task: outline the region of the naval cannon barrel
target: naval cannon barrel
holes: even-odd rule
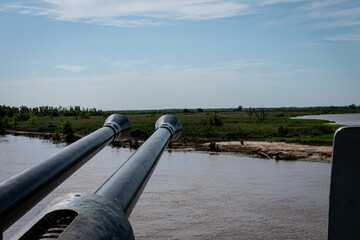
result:
[[[10,239],[23,240],[45,239],[52,237],[59,240],[68,240],[77,239],[81,240],[134,239],[134,234],[128,218],[132,211],[152,174],[163,152],[170,141],[174,141],[180,136],[182,128],[181,124],[177,118],[171,115],[164,115],[158,119],[155,125],[156,130],[147,141],[116,170],[94,194],[88,194],[74,193],[54,200],[27,225]]]
[[[46,196],[96,154],[108,144],[114,140],[122,137],[124,132],[130,129],[130,122],[126,117],[120,114],[113,114],[106,119],[103,127],[81,139],[64,148],[49,158],[45,159],[0,183],[0,219],[1,233],[4,231]]]
[[[109,199],[117,199],[120,203],[124,210],[125,215],[129,217],[136,203],[152,174],[164,150],[170,141],[176,140],[180,135],[182,128],[181,124],[177,118],[171,115],[164,115],[158,119],[155,125],[156,131],[151,136],[127,161],[94,193]]]

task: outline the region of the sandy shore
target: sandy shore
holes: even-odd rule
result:
[[[219,148],[220,152],[238,153],[248,155],[256,156],[258,157],[278,159],[280,160],[286,158],[285,156],[289,157],[289,155],[296,157],[299,160],[308,161],[327,162],[331,162],[332,146],[315,146],[299,144],[291,143],[279,142],[257,141],[246,141],[242,142],[238,141],[228,141],[226,142],[215,142],[217,148]],[[208,144],[203,144],[203,147],[209,148],[210,143],[206,143]]]

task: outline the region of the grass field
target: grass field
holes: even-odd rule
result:
[[[248,140],[256,140],[279,141],[295,142],[308,144],[331,145],[333,138],[333,134],[339,126],[335,125],[327,125],[327,121],[317,120],[290,119],[294,116],[313,114],[319,113],[319,112],[279,109],[272,110],[267,108],[264,112],[264,119],[261,118],[261,112],[248,111],[222,110],[198,112],[198,111],[180,111],[126,112],[122,112],[130,121],[133,129],[137,129],[147,133],[149,135],[155,130],[154,126],[157,119],[164,114],[172,114],[178,117],[183,126],[182,136],[179,141],[185,143],[201,143],[213,141]],[[8,127],[12,130],[54,132],[60,125],[62,121],[69,121],[74,129],[75,134],[85,135],[101,127],[105,121],[105,117],[101,116],[91,116],[88,118],[83,118],[72,116],[53,117],[45,116],[39,118],[35,121],[21,121]],[[209,120],[215,116],[221,123],[216,126]],[[45,124],[53,123],[54,127],[46,127]]]

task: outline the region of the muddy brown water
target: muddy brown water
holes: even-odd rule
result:
[[[165,151],[154,173],[129,219],[135,232],[136,239],[327,239],[328,206],[330,175],[330,164],[312,162],[267,160],[231,155],[213,155],[206,153]],[[4,233],[4,239],[8,239],[13,234],[23,225],[30,220],[54,198],[73,192],[81,192],[92,193],[134,152],[130,149],[106,147],[71,177]],[[42,159],[60,150],[65,144],[53,144],[49,141],[26,137],[6,135],[0,137],[0,182]]]

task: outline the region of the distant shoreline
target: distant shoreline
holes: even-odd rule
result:
[[[243,141],[222,141],[203,143],[199,144],[188,142],[187,144],[180,141],[174,142],[169,150],[192,151],[197,151],[222,154],[228,154],[241,155],[266,159],[283,160],[298,160],[303,161],[324,162],[329,163],[331,160],[332,146],[318,146],[303,144],[279,142],[245,140]],[[52,140],[52,133],[48,132],[36,132],[24,131],[6,130],[6,134],[17,136],[35,137],[36,138]],[[113,145],[118,146],[131,147],[131,140],[129,139]],[[136,145],[140,146],[143,141],[136,141]],[[211,150],[211,143],[213,148]]]

